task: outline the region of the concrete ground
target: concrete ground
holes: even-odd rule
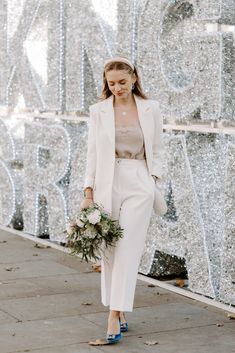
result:
[[[37,353],[97,353],[101,352],[150,353],[235,353],[235,320],[230,320],[227,316],[227,312],[209,305],[176,294],[156,286],[150,286],[146,283],[138,280],[134,306],[134,312],[125,314],[129,323],[130,329],[118,344],[94,347],[88,345],[88,341],[105,337],[106,329],[106,322],[108,310],[100,302],[100,273],[94,272],[91,264],[87,264],[78,258],[51,248],[41,248],[35,247],[36,243],[13,234],[1,231],[0,238],[0,353],[32,352]]]

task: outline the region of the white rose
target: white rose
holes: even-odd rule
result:
[[[99,210],[94,210],[94,211],[87,215],[87,220],[88,218],[89,223],[94,224],[98,223],[99,222],[101,218],[101,214]]]
[[[85,230],[84,234],[83,232],[83,237],[86,237],[91,239],[95,238],[96,234],[96,233],[89,230]]]
[[[83,228],[84,226],[84,224],[80,219],[79,217],[77,220],[76,218],[76,223],[78,227]]]

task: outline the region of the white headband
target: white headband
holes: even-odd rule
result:
[[[134,72],[134,66],[128,59],[121,57],[117,57],[119,56],[115,57],[109,59],[105,61],[104,66],[104,67],[108,64],[112,62],[121,62],[125,63],[131,67]]]

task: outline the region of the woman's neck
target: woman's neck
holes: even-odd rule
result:
[[[124,98],[120,97],[115,97],[114,95],[114,106],[127,106],[131,105],[134,101],[134,97],[133,94],[130,93],[127,97]]]

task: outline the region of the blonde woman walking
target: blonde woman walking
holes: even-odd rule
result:
[[[108,318],[106,343],[116,343],[122,338],[122,332],[128,331],[128,325],[124,312],[133,312],[133,306],[138,270],[154,203],[155,191],[157,180],[162,178],[162,155],[163,151],[162,128],[162,118],[157,101],[148,99],[142,90],[137,70],[131,61],[124,57],[114,57],[105,61],[103,73],[103,83],[102,100],[90,107],[90,121],[88,139],[87,159],[84,188],[84,198],[81,204],[81,208],[87,208],[94,202],[103,206],[106,211],[110,212],[114,219],[118,219],[124,235],[118,242],[116,246],[106,251],[105,256],[101,258],[101,295],[102,303],[110,309]],[[160,205],[162,214],[166,212],[165,207]]]

